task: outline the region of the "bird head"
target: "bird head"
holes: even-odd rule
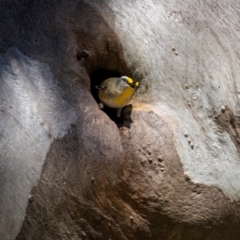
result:
[[[120,79],[124,82],[128,84],[130,87],[135,88],[139,87],[140,83],[137,81],[135,81],[131,78],[126,76],[122,76]]]

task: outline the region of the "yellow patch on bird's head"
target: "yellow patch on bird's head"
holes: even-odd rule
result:
[[[128,76],[127,79],[128,84],[132,84],[134,82],[133,79],[129,78]]]
[[[133,79],[131,79],[131,78],[126,76],[122,76],[121,79],[122,79],[128,83],[130,85],[134,83]]]
[[[135,85],[137,88],[139,86],[139,82],[136,82]]]

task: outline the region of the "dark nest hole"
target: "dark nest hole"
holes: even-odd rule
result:
[[[100,84],[106,79],[112,77],[121,77],[121,76],[118,71],[112,71],[104,69],[99,69],[95,71],[94,71],[91,76],[91,89],[90,87],[91,93],[98,104],[101,103],[98,96],[98,89],[95,87]],[[110,119],[116,123],[118,127],[125,126],[130,127],[130,123],[132,122],[131,117],[132,106],[131,104],[123,108],[121,115],[121,116],[119,119],[116,115],[118,110],[110,108],[106,106],[104,106],[103,111],[108,115]]]

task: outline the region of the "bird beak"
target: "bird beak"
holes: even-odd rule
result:
[[[139,87],[140,83],[138,82],[134,82],[131,84],[129,85],[133,88],[135,88]]]

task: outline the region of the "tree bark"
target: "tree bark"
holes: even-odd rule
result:
[[[144,0],[134,1],[81,0],[43,1],[22,0],[18,1],[2,1],[0,19],[0,154],[0,239],[45,239],[122,239],[211,240],[240,239],[239,225],[240,213],[239,121],[240,111],[239,105],[240,87],[238,79],[238,59],[240,54],[238,25],[240,18],[238,11],[240,4],[235,1],[164,1]],[[133,122],[129,127],[118,127],[108,114],[100,109],[94,91],[96,84],[110,74],[122,76],[126,75],[142,83],[132,101],[133,107],[131,117]]]

